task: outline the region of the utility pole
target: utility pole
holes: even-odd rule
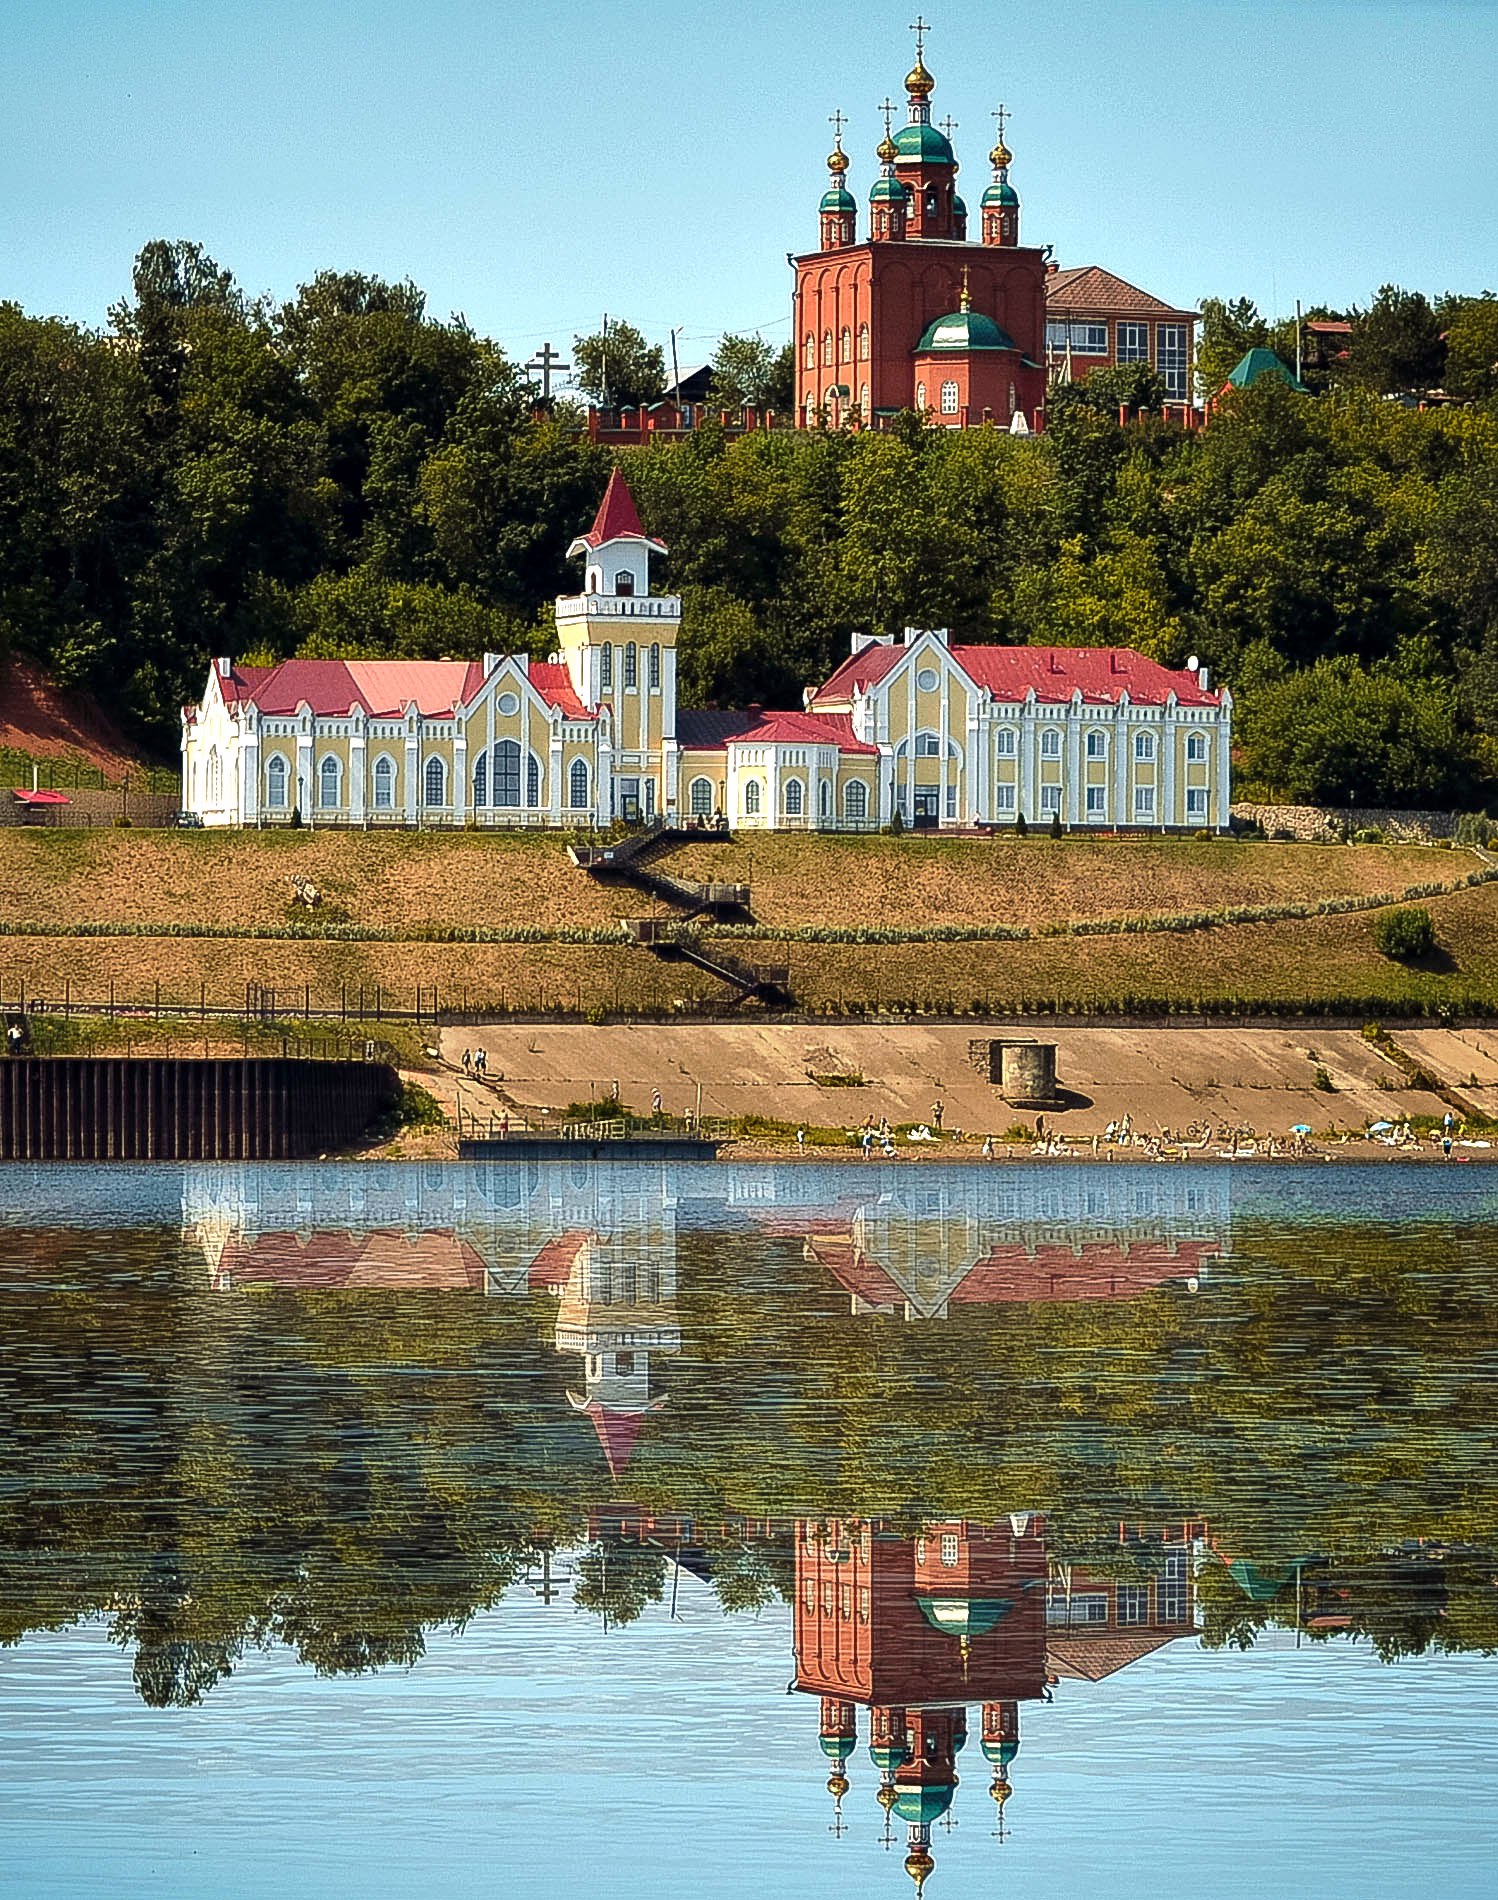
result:
[[[605,311],[602,320],[602,348],[601,361],[602,407],[609,408],[607,367],[608,315]]]
[[[1295,308],[1296,322],[1295,372],[1297,381],[1302,380],[1302,309],[1301,300],[1297,298]]]
[[[670,330],[670,343],[673,379],[673,396],[679,410],[681,401],[680,380],[677,346],[677,339],[683,326],[679,325]]]

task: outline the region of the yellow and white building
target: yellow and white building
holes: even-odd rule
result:
[[[908,629],[901,640],[855,635],[849,659],[795,711],[677,711],[676,692],[680,599],[649,592],[649,555],[667,550],[644,532],[622,476],[616,469],[592,529],[568,550],[584,560],[583,592],[556,600],[558,649],[547,662],[489,653],[480,661],[290,660],[265,668],[215,660],[201,701],[183,712],[183,805],[209,825],[337,825],[594,827],[621,818],[725,819],[736,830],[866,830],[900,823],[921,830],[1060,822],[1070,829],[1227,829],[1232,694],[1212,691],[1204,669],[1167,669],[1133,650],[951,645],[944,631]]]

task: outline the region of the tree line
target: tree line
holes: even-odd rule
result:
[[[777,430],[730,438],[712,418],[688,439],[620,451],[593,444],[566,402],[542,405],[520,369],[460,318],[434,319],[415,285],[326,271],[283,304],[251,298],[196,244],[153,242],[137,259],[131,290],[101,334],[0,304],[0,646],[33,654],[63,682],[91,690],[164,754],[213,654],[435,657],[552,649],[550,600],[578,583],[564,550],[595,508],[614,460],[624,462],[647,526],[672,547],[658,579],[683,594],[683,704],[792,703],[846,653],[851,632],[938,624],[962,640],[1134,646],[1171,665],[1195,653],[1237,694],[1240,784],[1285,799],[1476,806],[1498,790],[1498,402],[1474,383],[1468,402],[1418,410],[1387,400],[1354,328],[1348,363],[1312,401],[1269,378],[1220,402],[1207,430],[1189,434],[1159,418],[1151,371],[1133,366],[1054,391],[1044,436],[934,430],[904,414],[887,431]],[[1208,309],[1204,354],[1257,333],[1251,305]],[[750,386],[744,339],[724,339],[724,378]],[[1439,301],[1447,382],[1458,330]]]

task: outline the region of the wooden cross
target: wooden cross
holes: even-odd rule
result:
[[[848,121],[839,109],[829,116],[828,122],[833,124],[835,129],[835,143],[840,146],[842,128]]]
[[[572,366],[562,361],[559,353],[555,351],[548,340],[534,358],[524,366],[527,371],[536,370],[541,371],[543,400],[549,401],[551,397],[551,379],[554,372],[567,372]]]
[[[924,37],[930,30],[930,25],[924,21],[923,16],[918,13],[917,20],[908,28],[917,36],[917,53],[918,63],[923,59],[924,43]]]

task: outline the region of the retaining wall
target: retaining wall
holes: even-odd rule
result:
[[[1272,805],[1235,803],[1229,808],[1233,819],[1261,825],[1266,832],[1284,831],[1301,840],[1314,840],[1330,832],[1339,833],[1350,824],[1353,830],[1380,829],[1392,842],[1418,842],[1454,836],[1458,814],[1414,809]]]

